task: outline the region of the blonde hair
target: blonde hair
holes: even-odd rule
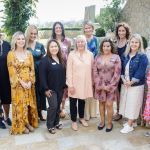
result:
[[[125,55],[127,56],[130,52],[131,51],[130,47],[130,43],[133,38],[137,39],[139,41],[140,45],[138,51],[139,52],[143,52],[144,53],[143,41],[141,35],[136,33],[132,35],[131,34],[131,38],[130,36],[129,42],[125,51]]]
[[[25,39],[25,37],[25,36],[23,32],[19,31],[18,31],[14,33],[12,37],[11,44],[11,48],[12,50],[16,50],[17,46],[16,44],[17,38],[21,35],[23,35]],[[25,40],[25,44],[23,48],[26,49],[26,40]]]
[[[38,28],[34,25],[29,25],[26,30],[25,33],[26,40],[27,44],[27,48],[29,43],[31,33],[33,29],[36,29],[37,33],[38,36]]]
[[[85,44],[85,49],[83,50],[87,50],[87,44],[86,37],[83,35],[78,35],[75,40],[75,50],[78,50],[77,45],[77,41],[79,40],[83,40]]]

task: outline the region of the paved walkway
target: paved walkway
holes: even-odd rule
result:
[[[0,128],[0,150],[150,150],[150,137],[146,137],[145,138],[144,133],[149,130],[141,127],[137,127],[133,132],[126,135],[122,134],[119,132],[122,127],[122,122],[124,121],[116,122],[114,124],[114,128],[112,132],[108,133],[105,132],[105,129],[101,131],[97,131],[97,125],[99,121],[98,117],[89,121],[89,127],[86,128],[79,124],[79,131],[73,131],[70,127],[70,125],[71,121],[67,118],[63,120],[62,121],[64,127],[63,130],[57,130],[57,134],[53,135],[48,132],[46,128],[45,122],[40,122],[39,124],[39,128],[35,130],[35,132],[28,135],[9,135],[9,129],[4,130]]]

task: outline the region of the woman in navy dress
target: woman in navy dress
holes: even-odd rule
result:
[[[46,98],[42,93],[40,88],[39,77],[39,65],[42,58],[45,54],[46,53],[43,44],[40,43],[36,41],[38,34],[38,30],[36,26],[32,25],[31,25],[27,27],[26,34],[27,46],[27,50],[29,50],[32,54],[34,59],[35,71],[36,80],[35,87],[37,103],[38,115],[41,121],[45,121],[45,120],[42,115],[42,110],[46,110]]]
[[[128,24],[124,22],[119,23],[116,27],[116,31],[115,35],[116,33],[117,42],[116,44],[117,48],[117,52],[120,57],[121,59],[121,57],[124,53],[128,43],[129,38],[131,33],[130,28]],[[117,121],[121,119],[122,117],[122,115],[119,115],[119,107],[120,95],[121,83],[120,81],[118,87],[117,102],[117,111],[113,119],[115,121]]]
[[[9,110],[11,102],[11,93],[9,77],[8,73],[7,64],[7,55],[10,50],[10,44],[6,41],[2,40],[2,34],[0,34],[0,97],[1,103],[3,107],[4,113],[4,117],[5,123],[11,126],[11,121],[9,117]],[[2,124],[3,128],[6,128],[4,124]],[[0,119],[0,120],[2,123],[2,119]]]

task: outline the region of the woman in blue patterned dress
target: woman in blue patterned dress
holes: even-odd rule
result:
[[[26,30],[25,36],[26,35],[27,46],[27,50],[29,50],[32,54],[34,59],[35,71],[36,80],[35,87],[37,103],[38,115],[41,121],[45,121],[45,120],[42,115],[42,110],[46,110],[46,99],[45,95],[41,92],[39,78],[39,65],[42,58],[45,54],[46,53],[43,44],[40,43],[36,41],[38,34],[38,30],[36,26],[34,25],[29,25]]]
[[[97,38],[93,35],[94,28],[94,24],[93,26],[92,22],[88,21],[85,21],[83,26],[84,34],[86,38],[87,42],[87,47],[90,52],[92,52],[94,57],[96,57],[96,56],[98,52],[98,42]],[[92,98],[88,98],[85,102],[85,119],[88,120],[91,118],[95,118],[96,116],[97,108],[96,110],[97,106],[97,102],[96,100]]]

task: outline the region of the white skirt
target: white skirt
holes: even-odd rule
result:
[[[120,103],[119,115],[120,114],[129,119],[137,119],[139,116],[140,110],[142,106],[143,100],[144,89],[144,85],[143,85],[132,87],[127,88],[123,85],[121,85]]]

